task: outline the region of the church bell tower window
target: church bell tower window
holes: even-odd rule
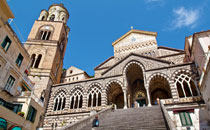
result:
[[[35,61],[36,55],[37,54],[32,54],[31,58],[32,62],[31,63],[31,67],[33,67]]]
[[[45,16],[42,16],[41,20],[44,20],[45,18]]]
[[[50,39],[51,31],[40,31],[40,34],[38,39],[43,40],[49,40]]]
[[[38,68],[41,60],[42,56],[43,55],[39,54],[35,64],[34,67],[34,68]]]
[[[54,13],[52,16],[51,14],[50,21],[54,21],[55,17]]]

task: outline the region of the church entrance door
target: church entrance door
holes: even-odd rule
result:
[[[126,73],[126,77],[128,85],[127,89],[128,97],[128,107],[132,107],[145,106],[143,105],[147,106],[147,99],[146,90],[144,86],[144,80],[143,71],[139,64],[135,63],[131,63],[127,68]],[[138,102],[137,100],[138,98]]]
[[[137,99],[136,102],[138,103],[139,107],[147,106],[146,105],[146,100],[144,99]]]

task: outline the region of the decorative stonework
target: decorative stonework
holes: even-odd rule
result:
[[[196,75],[191,72],[193,64],[183,64],[183,55],[168,56],[164,58],[158,58],[159,50],[155,48],[156,42],[155,40],[140,42],[142,43],[134,42],[130,41],[129,38],[126,40],[133,43],[130,45],[126,43],[122,43],[122,46],[115,46],[115,53],[121,53],[115,57],[111,58],[99,65],[96,69],[96,77],[79,81],[71,82],[52,86],[50,99],[48,103],[47,114],[46,112],[45,122],[49,121],[52,127],[57,122],[61,128],[61,121],[65,119],[67,123],[71,123],[83,118],[89,115],[90,111],[98,111],[102,110],[108,106],[113,101],[119,101],[115,103],[125,108],[132,106],[133,99],[130,98],[137,98],[136,95],[143,95],[148,106],[155,103],[156,97],[152,93],[160,94],[156,91],[164,90],[161,92],[166,96],[171,98],[167,99],[167,103],[172,103],[176,102],[183,101],[183,99],[179,100],[179,94],[175,82],[176,76],[181,73],[186,74],[193,79]],[[54,96],[59,95],[58,93],[62,91],[66,92],[66,104],[64,110],[57,111],[53,111],[54,101]],[[132,77],[132,74],[128,75],[128,73],[135,73],[134,70],[138,70],[136,73],[143,73],[132,83],[143,88],[133,89],[134,93],[131,93],[131,89],[128,76]],[[121,55],[122,51],[134,50],[137,48],[145,47],[150,46],[151,48],[145,50],[140,53],[136,52],[129,54]],[[179,52],[173,51],[165,50],[160,53],[166,52],[169,54],[174,54]],[[156,56],[150,56],[143,52],[153,52],[154,51]],[[46,124],[45,123],[44,127],[51,127]],[[135,68],[133,71],[129,71],[134,68]],[[163,95],[161,98],[165,99]],[[55,119],[56,116],[59,120]],[[158,84],[155,83],[158,81]],[[174,64],[170,63],[173,62]],[[135,95],[132,97],[130,96]]]
[[[147,78],[147,84],[149,84],[154,77],[161,77],[167,80],[168,84],[170,80],[169,76],[163,73],[157,72],[159,73],[155,73],[148,77],[150,78]]]

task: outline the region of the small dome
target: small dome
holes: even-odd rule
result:
[[[46,10],[42,10],[38,19],[39,20],[47,20],[48,15],[48,11]]]
[[[67,10],[64,6],[63,4],[54,4],[50,6],[48,10],[49,15],[48,16],[47,20],[54,21],[64,21],[62,22],[66,23],[69,17],[69,14]]]

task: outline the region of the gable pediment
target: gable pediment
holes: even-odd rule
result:
[[[114,42],[111,44],[115,47],[118,47],[127,46],[132,44],[144,42],[154,40],[156,40],[157,33],[155,32],[142,31],[138,30],[131,30],[125,34]]]
[[[128,32],[120,38],[114,42],[112,44],[114,48],[114,55],[121,55],[123,53],[129,53],[138,51],[140,52],[149,51],[153,50],[157,48],[157,44],[156,37],[157,33],[153,32],[144,31],[136,30],[132,30]]]
[[[102,75],[106,77],[106,76],[110,76],[123,74],[123,70],[126,65],[130,62],[135,61],[140,63],[144,67],[144,71],[155,69],[166,67],[167,67],[171,64],[170,62],[155,58],[146,56],[140,55],[133,53],[131,53],[131,54],[127,56],[123,59],[118,62],[111,67],[109,69],[102,73]]]

